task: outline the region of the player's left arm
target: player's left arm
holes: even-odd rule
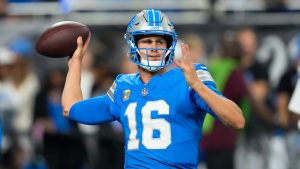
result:
[[[211,109],[225,125],[236,129],[241,129],[243,128],[245,124],[245,120],[242,114],[242,112],[240,108],[232,101],[226,98],[219,95],[207,87],[198,77],[193,64],[190,60],[190,56],[189,49],[187,44],[182,44],[181,49],[182,47],[182,55],[183,55],[181,60],[176,60],[175,62],[180,68],[183,72],[186,80],[189,85],[206,103]]]

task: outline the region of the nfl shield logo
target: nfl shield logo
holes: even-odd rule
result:
[[[148,89],[144,88],[142,91],[142,96],[144,96],[148,95]]]

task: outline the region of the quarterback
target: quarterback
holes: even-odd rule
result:
[[[134,16],[129,23],[124,37],[129,47],[129,59],[138,65],[138,72],[133,74],[119,74],[106,94],[93,98],[83,100],[80,85],[80,75],[82,59],[89,43],[89,39],[84,45],[80,36],[77,40],[77,49],[68,62],[69,69],[62,97],[62,103],[64,110],[64,115],[80,123],[95,125],[110,121],[117,120],[121,123],[124,131],[125,147],[125,158],[124,169],[170,169],[174,168],[191,169],[196,169],[198,162],[198,147],[202,132],[202,125],[207,112],[227,126],[238,130],[244,127],[244,119],[240,108],[234,103],[226,98],[216,89],[216,85],[206,66],[201,64],[191,64],[188,45],[181,44],[182,58],[174,61],[174,53],[177,37],[173,23],[164,13],[155,9],[146,9]],[[176,64],[175,68],[168,66],[172,63]]]

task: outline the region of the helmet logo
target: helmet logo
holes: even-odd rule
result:
[[[158,26],[150,26],[149,28],[152,30],[159,30],[160,27]]]
[[[147,14],[148,26],[161,26],[161,18],[160,11],[151,9],[149,10],[147,10]]]

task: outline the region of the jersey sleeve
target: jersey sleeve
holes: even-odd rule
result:
[[[80,123],[87,124],[98,124],[106,122],[115,120],[116,119],[112,114],[110,110],[111,106],[111,103],[109,98],[108,95],[102,95],[104,96],[100,96],[80,101],[76,103],[71,107],[69,117],[73,120]]]
[[[217,94],[223,97],[223,95],[217,90],[216,85],[213,78],[209,72],[206,66],[202,64],[196,64],[195,67],[198,78],[203,82],[206,86]],[[198,107],[205,112],[209,113],[210,114],[217,119],[219,119],[217,116],[206,103],[194,90],[191,90],[191,95],[194,102],[197,106]]]
[[[117,99],[115,99],[118,92],[117,91],[117,86],[115,81],[109,89],[106,95],[104,95],[88,99],[81,101],[78,102],[73,105],[70,110],[70,117],[71,119],[80,123],[87,124],[99,124],[115,120],[119,120],[119,105]]]

